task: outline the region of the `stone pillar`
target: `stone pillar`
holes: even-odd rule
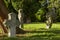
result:
[[[16,17],[17,17],[15,13],[11,12],[13,13],[9,13],[8,15],[8,19],[5,24],[8,26],[8,37],[15,37],[16,35],[16,27],[19,26],[20,23],[19,22]]]
[[[16,37],[16,26],[14,27],[10,27],[8,31],[8,37]]]
[[[23,15],[24,17],[23,11],[24,10],[20,9],[18,11],[18,18],[20,22],[20,26],[18,27],[23,28]]]
[[[46,22],[46,27],[47,29],[51,28],[52,24],[52,16],[50,15],[48,15]]]

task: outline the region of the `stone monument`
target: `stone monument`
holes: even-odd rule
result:
[[[16,26],[17,28],[20,24],[21,23],[17,20],[16,16],[17,18],[16,13],[12,13],[14,12],[8,14],[8,18],[5,24],[6,24],[6,27],[7,25],[9,30],[8,31],[8,37],[15,37],[16,33]]]

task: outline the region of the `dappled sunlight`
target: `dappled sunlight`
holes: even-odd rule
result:
[[[57,40],[58,39],[59,40],[60,38],[60,31],[59,27],[56,26],[60,26],[60,23],[56,24],[53,24],[51,29],[46,29],[45,27],[45,23],[40,24],[42,23],[38,24],[24,24],[23,30],[26,32],[23,34],[16,34],[16,38],[11,38],[7,37],[7,34],[1,34],[3,35],[0,34],[1,35],[0,38],[1,40],[5,39],[3,40]],[[40,27],[40,25],[41,25],[41,26]],[[31,28],[30,29],[30,27],[31,27]]]
[[[12,40],[10,39],[15,40],[55,40],[60,39],[60,30],[56,29],[41,29],[39,30],[35,31],[37,30],[33,31],[29,31],[27,30],[25,34],[16,34],[17,37],[15,38],[9,38],[5,35],[0,39],[4,38],[6,40]]]

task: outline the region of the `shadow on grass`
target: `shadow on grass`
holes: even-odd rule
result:
[[[35,35],[33,36],[27,36],[29,37],[25,36],[20,36],[16,38],[10,38],[6,37],[0,40],[60,40],[60,37],[56,37],[51,35],[48,36],[44,35]]]
[[[36,35],[32,36],[28,36],[30,37],[22,36],[17,38],[20,38],[20,40],[60,40],[60,37],[56,37],[56,35],[52,36],[54,35]]]
[[[56,29],[48,29],[40,28],[39,30],[35,31],[26,31],[26,33],[49,33],[60,34],[60,30]]]
[[[37,31],[26,31],[26,33],[32,33],[28,35],[28,34],[27,34],[28,36],[18,36],[16,38],[9,38],[5,36],[4,37],[1,37],[1,40],[60,40],[60,30],[56,30],[56,29],[44,29],[42,28],[40,30]],[[32,35],[32,36],[29,36],[30,35],[36,33],[38,34]],[[21,35],[21,34],[20,34]]]

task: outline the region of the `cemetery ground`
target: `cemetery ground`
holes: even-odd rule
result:
[[[50,29],[46,29],[46,24],[44,23],[34,23],[30,24],[24,24],[23,30],[27,32],[23,34],[16,34],[16,38],[9,38],[8,39],[7,34],[0,34],[0,40],[60,40],[60,23],[53,23],[52,28]]]

